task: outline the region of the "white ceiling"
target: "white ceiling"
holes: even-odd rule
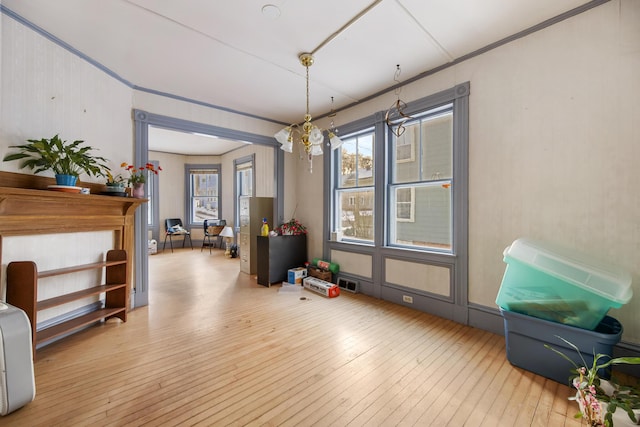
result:
[[[315,62],[310,68],[310,113],[316,117],[325,114],[333,108],[338,109],[393,87],[397,63],[401,68],[399,81],[403,82],[581,6],[597,2],[586,0],[216,0],[0,0],[5,7],[53,35],[113,72],[133,86],[169,94],[284,123],[301,122],[305,107],[305,70],[298,60],[299,53],[314,52]],[[280,14],[276,19],[262,13],[263,6],[269,2],[279,8]],[[323,42],[368,8],[366,13],[322,46]]]

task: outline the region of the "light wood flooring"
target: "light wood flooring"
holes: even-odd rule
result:
[[[37,392],[35,401],[0,420],[0,426],[174,426],[178,425],[363,426],[580,426],[573,417],[577,410],[574,402],[569,402],[570,388],[514,367],[505,359],[505,338],[364,295],[345,293],[331,300],[309,291],[282,293],[278,284],[269,288],[257,284],[254,278],[239,272],[239,259],[226,259],[220,249],[202,252],[197,248],[161,253],[150,257],[150,305],[130,311],[127,323],[111,320],[38,350],[35,365]]]

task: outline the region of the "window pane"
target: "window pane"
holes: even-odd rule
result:
[[[449,111],[444,113],[431,116],[426,116],[404,125],[405,131],[398,137],[392,134],[392,146],[393,170],[392,183],[398,183],[412,182],[447,179],[452,178],[452,156],[453,136],[452,123],[453,113]]]
[[[424,153],[422,158],[423,180],[451,179],[452,175],[452,162],[453,130],[452,125],[453,114],[449,112],[446,114],[423,120],[421,126],[422,136],[422,152]]]
[[[146,187],[148,201],[147,204],[147,216],[148,226],[153,226],[153,219],[154,215],[153,214],[155,205],[155,201],[153,197],[155,180],[153,175],[148,174],[147,177],[147,189]]]
[[[340,166],[340,181],[339,186],[343,188],[352,187],[356,187],[356,171],[355,162],[357,154],[356,153],[357,142],[356,138],[351,138],[353,139],[344,140],[341,147]]]
[[[374,149],[374,134],[368,134],[358,138],[358,186],[369,186],[374,184],[374,165],[373,161]]]
[[[218,197],[195,197],[191,200],[193,200],[192,212],[194,212],[194,218],[192,218],[192,223],[202,223],[206,219],[218,219]]]
[[[392,216],[390,224],[391,244],[414,246],[435,249],[452,250],[452,219],[451,186],[450,181],[445,183],[429,184],[411,187],[393,186],[392,197],[393,202],[397,208],[391,212]]]
[[[400,137],[393,137],[392,150],[392,155],[394,156],[393,181],[397,183],[404,182],[415,182],[421,180],[420,162],[415,160],[420,158],[420,123],[416,122],[411,124],[405,125],[405,130]]]
[[[373,158],[374,136],[372,132],[366,134],[344,139],[341,148],[339,161],[340,167],[340,172],[339,187],[344,188],[350,188],[362,186],[369,186],[373,184]]]
[[[253,169],[249,168],[250,169],[245,169],[238,172],[239,192],[239,196],[253,196],[253,190],[252,186],[253,182],[253,177],[252,175]]]
[[[356,190],[344,190],[338,191],[337,203],[338,205],[337,212],[339,216],[339,223],[345,239],[357,239],[372,242],[374,237],[373,227],[374,223],[374,192],[372,188],[364,188]]]
[[[334,212],[333,226],[336,231],[342,231],[344,240],[358,240],[368,243],[372,243],[374,239],[374,152],[374,134],[372,128],[343,138],[343,144],[337,157],[339,168],[339,177],[334,199],[336,208]]]
[[[205,170],[201,170],[193,169],[190,171],[191,183],[190,189],[191,193],[191,223],[201,223],[206,219],[219,219],[218,198],[218,183],[219,175],[217,169]]]

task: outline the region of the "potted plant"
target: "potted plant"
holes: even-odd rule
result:
[[[589,427],[614,427],[614,416],[619,425],[632,425],[640,423],[640,390],[633,387],[619,385],[615,380],[606,380],[601,378],[599,373],[614,365],[627,364],[640,364],[640,357],[625,357],[615,358],[602,354],[595,354],[593,362],[589,367],[577,346],[561,337],[557,337],[576,350],[582,362],[582,366],[578,366],[572,359],[560,351],[545,343],[545,347],[553,351],[571,363],[575,367],[570,372],[575,375],[572,379],[572,384],[576,390],[576,395],[569,399],[577,401],[580,411],[575,417],[585,419]],[[617,408],[623,411],[616,412]],[[628,415],[628,419],[624,415]]]
[[[159,165],[157,169],[153,163],[146,163],[144,166],[136,167],[125,162],[124,161],[121,165],[125,170],[129,172],[129,177],[127,181],[132,188],[132,193],[133,197],[141,198],[144,197],[144,184],[146,181],[148,172],[151,172],[157,175],[162,169]]]
[[[125,194],[125,189],[127,180],[123,178],[120,174],[113,176],[110,171],[107,174],[107,180],[106,185],[105,192],[112,193],[117,195],[121,195]]]
[[[307,234],[307,230],[305,226],[300,223],[297,219],[293,218],[286,222],[280,225],[276,231],[280,235],[298,235]]]
[[[29,144],[9,146],[18,149],[17,153],[9,154],[4,157],[4,161],[22,160],[19,167],[33,169],[35,174],[51,170],[55,175],[57,185],[74,186],[80,173],[85,173],[90,176],[104,176],[109,169],[105,158],[98,156],[94,156],[89,153],[93,148],[89,146],[83,146],[84,141],[78,140],[68,143],[60,139],[58,134],[49,139],[43,138],[39,140],[32,139],[28,140]]]

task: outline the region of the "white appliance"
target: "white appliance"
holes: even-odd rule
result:
[[[0,415],[6,415],[20,408],[35,399],[35,381],[33,365],[33,356],[31,330],[30,323],[26,314],[23,310],[5,303],[0,302]]]

